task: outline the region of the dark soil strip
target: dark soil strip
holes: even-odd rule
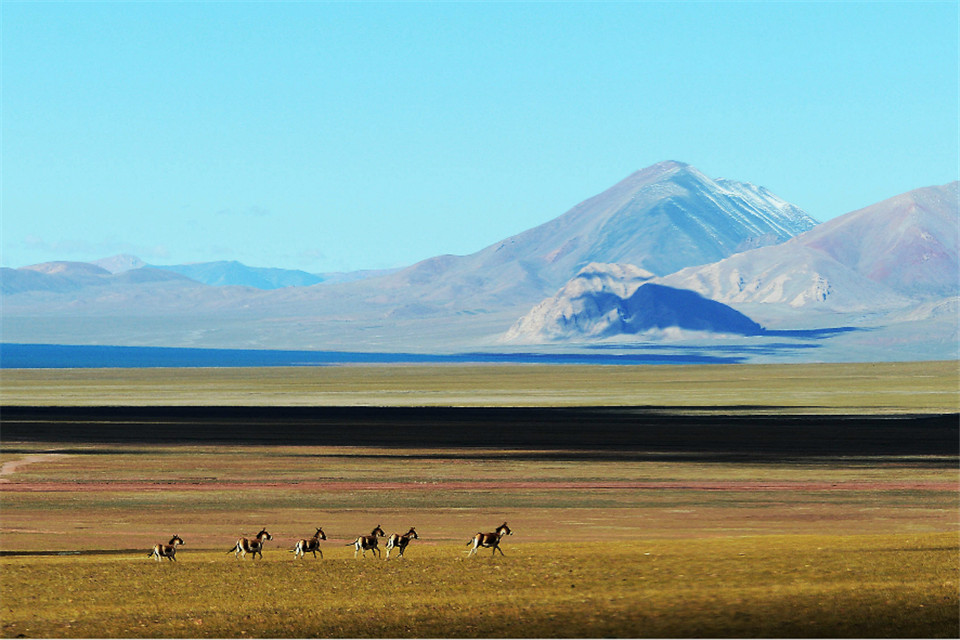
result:
[[[633,458],[639,455],[767,461],[828,456],[957,456],[960,439],[960,414],[918,415],[781,415],[742,414],[743,407],[736,407],[736,414],[688,414],[690,408],[652,407],[502,408],[409,407],[10,407],[0,407],[3,440],[61,443],[237,444],[438,448],[474,447],[610,451]]]

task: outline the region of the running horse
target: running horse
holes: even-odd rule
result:
[[[316,532],[312,538],[308,539],[302,539],[297,542],[293,551],[295,555],[295,559],[298,558],[302,559],[306,552],[312,552],[315,558],[318,551],[320,552],[320,558],[323,558],[322,550],[320,547],[320,540],[327,540],[322,528],[316,528]]]
[[[370,535],[358,537],[355,541],[346,545],[355,547],[355,558],[362,549],[364,557],[367,550],[372,550],[379,558],[380,552],[378,545],[378,537],[385,537],[385,533],[378,524],[373,530]]]
[[[388,539],[385,547],[387,551],[386,558],[389,559],[391,549],[396,548],[399,550],[398,557],[403,557],[403,554],[411,539],[418,539],[418,535],[412,526],[408,533],[403,535],[402,536],[396,533],[391,535]]]
[[[166,558],[170,561],[175,561],[176,549],[177,546],[184,544],[184,541],[178,535],[174,535],[167,544],[156,544],[153,548],[152,552],[148,554],[151,557],[156,557],[157,562],[160,562],[162,558]]]
[[[479,547],[492,548],[492,554],[495,555],[496,551],[500,551],[501,555],[504,555],[499,546],[500,541],[503,536],[513,534],[505,522],[492,533],[483,533],[479,532],[466,544],[472,546],[468,553],[468,557],[477,553]]]
[[[264,541],[268,540],[272,540],[272,535],[267,532],[264,527],[253,539],[242,537],[238,539],[234,547],[227,551],[227,553],[234,552],[236,557],[245,557],[246,553],[251,553],[254,560],[258,554],[262,557],[262,552]]]

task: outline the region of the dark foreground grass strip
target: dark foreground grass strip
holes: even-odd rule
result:
[[[492,408],[462,407],[9,407],[2,407],[4,440],[61,443],[209,443],[430,448],[435,447],[483,447],[621,450],[742,460],[794,459],[812,456],[932,455],[956,456],[960,432],[960,414],[910,415],[783,415],[741,414],[742,406],[725,414],[722,408],[711,408],[716,413],[689,415],[689,408],[654,407]]]

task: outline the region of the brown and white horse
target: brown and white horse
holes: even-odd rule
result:
[[[396,548],[399,550],[398,557],[402,557],[405,550],[411,539],[418,539],[418,535],[412,526],[408,533],[403,535],[402,536],[396,533],[391,535],[388,539],[385,547],[387,551],[386,558],[389,559],[391,549]]]
[[[185,543],[178,535],[174,535],[167,544],[156,544],[153,548],[152,552],[148,555],[151,557],[155,557],[159,563],[163,557],[171,561],[175,561],[176,549],[177,546]]]
[[[479,547],[489,548],[493,549],[492,554],[495,555],[496,551],[500,551],[501,555],[504,555],[499,546],[500,541],[503,536],[513,534],[505,522],[498,527],[494,533],[482,533],[478,532],[467,544],[472,546],[468,553],[468,556],[476,554]]]
[[[306,552],[312,552],[315,558],[318,551],[320,552],[320,558],[323,558],[322,550],[320,547],[320,540],[327,540],[322,528],[317,528],[314,536],[310,539],[302,539],[297,542],[293,551],[295,554],[295,558],[302,558]]]
[[[355,559],[358,553],[362,550],[365,558],[366,550],[372,550],[379,558],[380,552],[378,545],[378,537],[385,537],[385,533],[379,525],[373,529],[370,535],[358,537],[353,543],[349,543],[345,546],[355,546]]]
[[[258,554],[262,557],[262,549],[265,540],[272,540],[272,535],[267,532],[264,527],[252,540],[245,537],[239,538],[233,548],[227,551],[227,553],[234,552],[236,557],[245,557],[246,553],[251,553],[254,560]]]

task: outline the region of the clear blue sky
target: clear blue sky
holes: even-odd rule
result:
[[[126,252],[156,264],[229,260],[317,272],[401,266],[441,253],[466,254],[555,217],[638,169],[668,158],[691,163],[707,174],[761,184],[822,221],[917,187],[958,179],[958,2],[791,2],[629,3],[22,2],[2,1],[2,265],[16,267],[55,259],[90,260]]]

